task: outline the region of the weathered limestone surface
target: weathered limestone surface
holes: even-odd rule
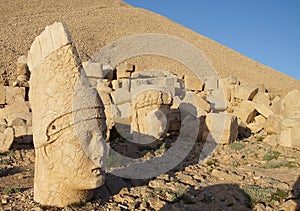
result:
[[[255,111],[254,103],[251,101],[243,101],[240,105],[234,108],[234,110],[233,114],[240,118],[243,121],[247,123],[249,123],[253,121],[257,113],[256,109]]]
[[[300,90],[292,90],[285,96],[282,102],[281,109],[281,115],[282,115],[287,118],[300,118]]]
[[[5,86],[0,85],[0,105],[4,105],[6,101],[6,97],[5,94],[6,96]]]
[[[159,90],[153,89],[150,89],[139,92],[141,93],[136,94],[134,98],[132,104],[132,118],[131,129],[134,135],[134,141],[138,142],[139,141],[143,143],[150,143],[157,139],[161,139],[165,136],[168,129],[168,125],[167,114],[169,113],[172,100],[170,93]]]
[[[234,91],[234,97],[238,99],[245,100],[252,100],[254,97],[258,92],[258,87],[253,85],[239,85],[241,86],[237,86]]]
[[[300,118],[285,118],[287,119],[283,119],[281,123],[281,132],[279,138],[279,144],[283,146],[296,148],[300,149]]]
[[[104,181],[104,176],[102,172],[102,168],[105,163],[106,152],[105,137],[106,126],[103,105],[96,91],[91,89],[72,42],[66,26],[61,23],[54,23],[53,25],[46,27],[45,31],[34,40],[29,52],[28,65],[31,72],[30,83],[30,91],[29,95],[32,108],[32,117],[33,135],[36,154],[36,160],[34,184],[34,199],[41,204],[55,206],[63,207],[69,204],[88,200],[91,194],[90,190],[98,187],[102,185]]]
[[[14,140],[14,132],[13,128],[9,127],[5,129],[3,133],[0,130],[0,153],[2,153],[7,152],[10,148]]]
[[[6,104],[10,105],[14,103],[16,101],[25,101],[25,88],[23,87],[17,87],[8,86],[4,87],[6,88]]]
[[[237,139],[238,133],[238,121],[237,117],[231,114],[224,114],[210,113],[206,115],[205,126],[205,131],[204,131],[202,139],[206,140],[207,136],[210,131],[212,137],[220,144],[228,144],[232,142]]]
[[[195,77],[192,77],[188,75],[185,75],[184,81],[185,83],[185,88],[188,90],[198,91],[202,91],[203,89],[204,84],[203,83],[201,80]]]
[[[280,125],[283,118],[282,116],[278,115],[271,115],[271,117],[270,115],[265,123],[264,127],[265,131],[269,134],[279,134],[280,132]]]
[[[197,113],[195,116],[198,117],[202,116],[200,115],[205,115],[205,114],[210,112],[211,110],[211,106],[204,98],[204,97],[198,95],[192,92],[187,91],[185,98],[183,100],[184,103],[188,103],[194,105],[196,109]]]
[[[134,72],[134,65],[131,64],[126,62],[121,64],[116,67],[117,75],[117,79],[128,78],[129,78],[132,72]]]

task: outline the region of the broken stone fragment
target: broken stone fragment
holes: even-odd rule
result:
[[[258,92],[259,87],[252,85],[240,85],[236,87],[234,91],[234,97],[241,100],[249,100],[251,101]]]
[[[282,116],[278,115],[270,115],[267,119],[264,126],[264,130],[269,134],[279,134],[280,132],[280,128],[281,122],[283,118]]]
[[[117,90],[110,93],[111,96],[114,104],[117,105],[123,104],[126,103],[131,102],[132,94],[128,91],[125,89],[121,89],[121,88]]]
[[[14,103],[16,101],[25,101],[25,89],[24,87],[20,87],[6,86],[5,89],[6,93],[5,97],[6,95],[6,104],[10,105]]]
[[[98,80],[96,79],[108,79],[112,80],[113,78],[113,71],[110,65],[103,65],[99,63],[97,63],[90,61],[86,61],[88,62],[83,62],[82,65],[92,86],[96,86]]]
[[[295,148],[300,149],[300,118],[286,118],[281,121],[281,126],[280,124],[281,131],[280,133],[279,144],[283,146]]]
[[[28,75],[29,72],[27,64],[27,60],[26,56],[22,55],[24,56],[20,56],[17,61],[17,67],[16,72],[18,76],[21,75],[25,76],[27,77]],[[27,80],[28,78],[26,78],[26,79]]]
[[[254,103],[251,101],[242,101],[240,105],[234,108],[233,114],[240,118],[243,121],[247,123],[249,123],[253,121],[257,113],[256,109],[255,111]]]
[[[247,128],[248,128],[252,131],[250,132],[254,134],[259,132],[263,129],[264,125],[257,122],[251,122],[253,123],[249,123],[247,126]]]
[[[292,90],[284,97],[281,106],[281,115],[282,115],[286,118],[300,118],[300,90]]]
[[[205,123],[206,127],[204,132],[203,133],[202,139],[205,140],[207,139],[208,133],[210,133],[217,143],[222,144],[228,144],[236,140],[238,135],[238,121],[237,117],[231,114],[224,114],[210,113],[206,115]]]
[[[210,92],[207,98],[208,101],[211,105],[212,110],[216,113],[225,111],[228,107],[223,90],[222,89],[219,89],[211,91]]]
[[[200,79],[194,76],[186,75],[184,76],[185,88],[185,89],[193,91],[202,91],[203,89],[204,84],[203,83]]]
[[[185,103],[191,104],[196,108],[197,112],[198,113],[194,116],[196,117],[200,117],[201,115],[205,115],[205,114],[210,112],[211,110],[211,105],[207,102],[205,98],[187,90],[186,95],[182,102]]]
[[[28,104],[23,100],[20,99],[15,101],[11,104],[12,105],[6,106],[2,109],[0,109],[0,117],[5,118],[7,118],[13,115],[15,115],[19,113],[25,113],[29,112],[30,109]]]
[[[130,78],[131,73],[134,72],[135,68],[134,70],[134,65],[126,62],[124,63],[119,64],[116,68],[117,79],[126,78]]]
[[[132,103],[132,117],[131,128],[133,135],[133,141],[143,143],[150,143],[158,139],[164,138],[167,132],[168,128],[168,123],[167,116],[170,111],[170,106],[172,101],[171,94],[160,89],[141,89],[141,91],[134,95]]]
[[[32,124],[32,113],[30,112],[18,112],[16,113],[10,114],[6,119],[7,124],[8,126],[12,126],[14,121],[21,121],[17,119],[20,119],[26,123],[24,124],[31,126]]]
[[[279,115],[280,115],[281,110],[281,106],[282,100],[279,96],[277,96],[272,100],[271,105],[272,106],[270,106],[274,114]]]
[[[6,95],[5,86],[0,85],[0,105],[2,105],[6,104]]]
[[[267,118],[271,115],[273,115],[273,111],[272,110],[268,105],[258,102],[254,102],[254,107],[259,114],[260,114],[266,118]]]
[[[4,133],[4,132],[8,126],[4,123],[2,122],[0,122],[0,133]]]
[[[218,77],[209,77],[205,79],[204,86],[204,90],[209,91],[213,91],[219,89],[219,81]]]
[[[4,153],[8,151],[9,151],[10,148],[13,143],[14,139],[14,132],[13,128],[9,127],[5,129],[3,133],[0,132],[0,153]]]

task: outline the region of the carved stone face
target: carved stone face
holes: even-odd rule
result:
[[[98,166],[95,165],[89,158],[84,151],[80,145],[76,136],[74,132],[74,127],[70,127],[60,132],[60,138],[45,147],[45,151],[46,155],[49,159],[48,161],[50,165],[51,171],[56,178],[68,189],[83,190],[87,190],[96,188],[102,185],[104,181],[103,173]]]
[[[67,29],[65,25],[61,23],[56,23],[47,27],[35,40],[30,49],[28,59],[28,65],[31,72],[30,79],[30,90],[29,95],[32,111],[33,138],[36,154],[34,188],[34,199],[41,204],[55,206],[63,207],[76,202],[80,202],[88,200],[91,194],[91,189],[95,189],[104,183],[104,175],[102,167],[105,167],[106,153],[106,147],[105,138],[106,130],[105,117],[103,105],[101,100],[97,93],[91,88]]]

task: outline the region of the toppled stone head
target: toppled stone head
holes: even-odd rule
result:
[[[106,129],[104,109],[101,99],[95,90],[91,89],[65,24],[55,22],[52,26],[47,26],[43,33],[35,39],[30,49],[28,57],[28,65],[31,72],[30,83],[30,101],[32,109],[33,120],[33,135],[36,157],[34,187],[34,199],[41,204],[62,207],[69,204],[88,200],[91,195],[91,190],[100,186],[104,183],[104,171],[106,156],[106,144],[105,139]]]

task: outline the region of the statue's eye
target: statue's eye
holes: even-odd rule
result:
[[[51,129],[54,130],[56,130],[56,126],[54,125],[52,125]]]

